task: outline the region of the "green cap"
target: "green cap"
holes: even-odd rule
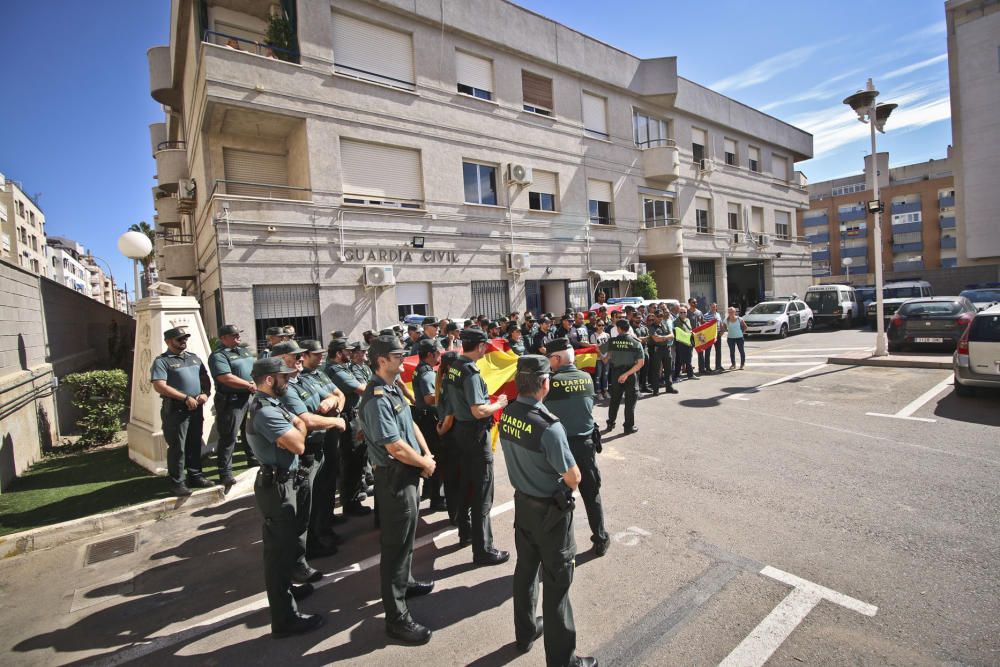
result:
[[[251,375],[253,378],[257,378],[272,374],[280,373],[285,374],[296,372],[296,369],[287,367],[280,357],[270,356],[265,358],[256,360],[253,365]]]
[[[185,331],[183,327],[177,327],[166,330],[164,333],[164,341],[173,339],[186,337],[190,337],[192,335]]]
[[[324,347],[319,341],[311,339],[304,339],[297,342],[303,350],[307,352],[321,352],[325,351]]]
[[[436,339],[421,339],[417,345],[417,354],[421,356],[431,352],[440,350],[441,348]]]
[[[305,352],[306,350],[302,349],[296,341],[285,341],[275,344],[270,350],[271,356],[276,356],[290,354],[300,354]]]
[[[370,345],[369,354],[371,358],[381,355],[397,352],[405,352],[402,344],[396,336],[391,335],[381,335],[372,340]]]
[[[550,374],[550,362],[545,356],[539,355],[524,355],[518,358],[517,365],[517,374],[532,375],[540,376]]]
[[[466,327],[468,328],[463,328],[460,334],[460,339],[464,342],[484,343],[488,341],[488,338],[485,332],[480,329],[473,327]]]
[[[546,353],[549,354],[556,352],[563,351],[571,348],[569,340],[563,336],[552,340],[545,344]]]
[[[243,331],[234,325],[228,324],[221,327],[218,331],[218,336],[221,337],[227,335],[241,334]]]

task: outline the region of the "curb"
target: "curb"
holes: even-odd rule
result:
[[[831,357],[827,359],[827,364],[842,365],[902,368],[934,369],[951,370],[953,366],[952,359],[942,360],[910,358],[895,358],[889,357],[866,357],[862,358],[850,357]]]
[[[55,547],[74,541],[94,537],[108,532],[174,516],[201,508],[217,505],[252,494],[257,468],[251,468],[237,476],[236,484],[232,486],[227,494],[222,486],[196,490],[187,498],[167,498],[155,500],[109,512],[11,534],[0,537],[0,559],[10,558],[36,551]]]

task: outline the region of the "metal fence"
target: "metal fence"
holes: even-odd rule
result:
[[[254,285],[253,290],[255,328],[258,352],[266,347],[265,331],[268,327],[291,325],[295,328],[297,339],[313,339],[322,340],[319,312],[318,285]]]
[[[483,314],[491,318],[503,316],[510,313],[508,280],[493,280],[491,281],[471,281],[472,305],[473,315]]]

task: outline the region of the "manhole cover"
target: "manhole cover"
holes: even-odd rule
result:
[[[86,560],[85,564],[89,565],[115,558],[126,554],[136,552],[138,532],[128,534],[88,545],[86,552]]]

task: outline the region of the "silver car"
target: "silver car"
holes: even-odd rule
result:
[[[975,388],[1000,388],[1000,305],[994,305],[977,313],[959,340],[953,357],[954,377],[954,390],[960,397],[975,394]]]

